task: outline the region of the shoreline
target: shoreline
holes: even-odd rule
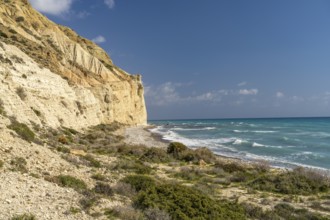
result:
[[[151,132],[149,129],[156,127],[153,125],[148,125],[138,126],[125,128],[124,135],[125,139],[125,143],[129,144],[138,145],[144,145],[150,147],[162,148],[166,149],[172,141],[164,140],[162,135],[157,133]],[[247,165],[256,164],[260,163],[261,164],[266,164],[273,169],[278,170],[292,170],[300,167],[308,169],[315,171],[324,173],[324,175],[330,176],[330,170],[324,168],[316,167],[312,167],[307,165],[299,164],[301,165],[295,164],[287,164],[287,166],[281,166],[273,164],[275,163],[285,163],[278,161],[270,162],[266,160],[251,160],[224,155],[213,152],[216,157],[222,160],[229,162],[234,162]],[[187,146],[189,149],[195,149],[191,147]]]
[[[125,143],[135,145],[143,145],[147,147],[151,147],[162,148],[167,149],[168,145],[173,141],[164,140],[162,135],[154,133],[149,130],[150,129],[154,127],[153,125],[144,125],[142,126],[138,126],[125,128],[124,135],[125,139]],[[214,155],[218,158],[224,161],[229,162],[234,162],[247,165],[256,164],[262,162],[266,162],[267,164],[267,161],[252,161],[245,160],[241,158],[237,158],[219,154],[217,154],[213,152]],[[276,169],[282,170],[286,168],[276,167],[275,167],[269,164],[270,167]],[[187,147],[189,148],[194,150],[194,149],[188,146]]]

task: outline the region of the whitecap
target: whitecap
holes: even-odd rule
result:
[[[181,131],[196,131],[209,130],[213,130],[217,129],[216,127],[212,127],[196,128],[185,128],[175,127],[177,128],[173,128],[172,130]]]
[[[252,145],[252,147],[265,147],[265,145],[254,142]]]
[[[241,139],[237,139],[232,143],[235,145],[241,145],[245,143],[249,143],[247,142],[249,141]]]
[[[250,132],[259,133],[275,133],[278,131],[269,131],[265,130],[267,131],[252,131]]]
[[[264,130],[266,131],[260,130],[261,131],[246,130],[233,130],[234,133],[275,133],[278,131],[272,131]]]

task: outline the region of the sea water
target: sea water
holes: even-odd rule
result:
[[[207,147],[215,153],[220,155],[248,160],[267,161],[273,166],[286,167],[291,168],[295,166],[302,166],[330,170],[330,118],[278,118],[274,119],[238,119],[186,120],[173,120],[149,121],[149,124],[156,126],[150,131],[161,135],[164,140],[181,142],[192,148]]]

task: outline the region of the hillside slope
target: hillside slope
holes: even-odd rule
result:
[[[18,121],[26,123],[32,122],[37,124],[52,127],[66,126],[78,129],[103,123],[110,123],[115,121],[129,125],[146,124],[146,109],[143,95],[144,91],[140,75],[130,75],[114,65],[111,59],[102,49],[92,42],[79,36],[69,28],[58,25],[49,20],[31,7],[27,0],[1,0],[0,9],[0,92],[2,105],[8,116],[15,116]]]

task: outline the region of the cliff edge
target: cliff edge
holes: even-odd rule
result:
[[[26,123],[32,122],[41,125],[46,125],[52,127],[66,126],[78,129],[103,123],[117,122],[129,125],[137,125],[146,124],[146,109],[144,99],[144,90],[140,75],[131,75],[114,65],[112,61],[105,51],[89,40],[79,36],[69,28],[58,25],[49,20],[31,7],[27,0],[2,0],[0,6],[0,100],[2,107],[8,116],[14,116],[19,121]]]

